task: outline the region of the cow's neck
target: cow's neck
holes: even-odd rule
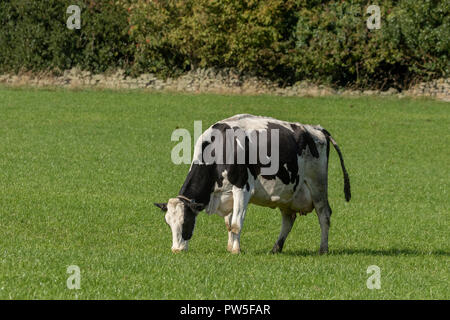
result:
[[[192,200],[197,203],[201,203],[206,206],[209,202],[210,199],[210,195],[213,191],[214,185],[216,180],[214,175],[215,169],[213,165],[203,165],[193,164],[179,193],[179,194]]]

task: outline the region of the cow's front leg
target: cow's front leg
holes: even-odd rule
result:
[[[228,238],[227,251],[231,252],[232,251],[233,243],[233,239],[231,229],[231,221],[232,213],[231,213],[224,217],[225,223],[228,233]]]
[[[233,196],[233,213],[231,219],[231,228],[232,246],[231,253],[240,253],[240,236],[244,221],[247,208],[251,195],[251,190],[247,190],[246,188],[239,188],[234,185],[232,190]]]

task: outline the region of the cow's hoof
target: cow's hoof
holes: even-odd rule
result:
[[[240,249],[239,248],[237,249],[232,249],[231,252],[233,254],[240,254]]]
[[[275,244],[271,251],[272,254],[280,253],[282,252],[282,248],[277,244]]]
[[[328,248],[324,249],[319,249],[319,255],[323,255],[328,254]]]
[[[232,252],[232,245],[228,245],[227,247],[227,251],[230,252]]]

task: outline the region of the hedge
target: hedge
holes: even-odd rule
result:
[[[25,0],[12,0],[0,2],[0,72],[27,70],[44,70],[59,71],[76,66],[96,73],[123,67],[129,75],[152,72],[165,76],[173,76],[198,67],[233,68],[239,71],[265,77],[284,83],[307,79],[311,81],[339,85],[365,87],[405,86],[414,81],[449,76],[450,6],[449,1],[382,0],[378,1],[254,0],[151,0],[82,1],[50,0],[45,1]],[[66,8],[74,3],[82,8],[81,30],[68,30]],[[365,11],[370,4],[380,5],[381,13],[381,30],[369,30],[365,24],[369,16]]]
[[[89,1],[55,0],[38,1],[34,0],[1,0],[0,5],[0,71],[4,72],[29,70],[34,71],[48,70],[55,71],[68,69],[77,66],[82,69],[94,72],[103,72],[110,68],[127,67],[133,59],[133,53],[128,35],[128,29],[127,12],[123,7],[113,4],[109,1]],[[70,15],[66,13],[67,8],[74,4],[81,8],[81,29],[68,30],[66,22]]]
[[[237,0],[223,1],[199,0],[164,1],[142,1],[135,1],[130,10],[132,28],[131,37],[138,45],[135,56],[136,67],[145,70],[174,72],[173,70],[185,71],[196,67],[230,67],[268,77],[278,77],[291,71],[291,66],[289,65],[287,51],[293,44],[292,34],[296,23],[295,2],[280,0],[258,1],[241,1]]]
[[[450,51],[450,22],[449,1],[415,1],[411,0],[397,1],[377,1],[381,11],[381,29],[368,30],[366,24],[367,17],[366,9],[373,1],[331,1],[325,6],[316,6],[311,9],[300,9],[296,35],[296,44],[295,67],[298,76],[340,84],[353,83],[359,86],[374,84],[382,86],[391,85],[402,87],[417,79],[424,80],[448,75],[449,65],[448,55]]]

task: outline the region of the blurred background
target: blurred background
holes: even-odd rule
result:
[[[434,93],[447,94],[449,85],[447,80],[449,71],[450,29],[449,1],[418,1],[412,0],[390,1],[357,1],[275,0],[264,1],[240,0],[120,0],[114,1],[9,0],[0,2],[0,74],[9,74],[0,81],[11,82],[11,75],[41,72],[54,76],[66,76],[62,83],[67,83],[68,71],[76,67],[74,74],[89,76],[88,85],[102,82],[102,77],[91,82],[93,74],[112,74],[119,70],[118,79],[109,80],[117,83],[128,78],[131,87],[152,83],[159,89],[169,85],[166,80],[195,72],[212,81],[219,79],[230,87],[237,85],[242,87],[242,83],[251,78],[264,83],[258,85],[280,88],[311,84],[327,86],[331,90],[345,88],[399,92],[411,88],[419,83],[441,79],[428,87],[442,86]],[[71,28],[77,13],[66,9],[72,5],[79,7],[79,27]],[[130,80],[146,74],[141,83]],[[368,10],[370,6],[377,6],[380,12]],[[196,86],[209,87],[204,82]]]

